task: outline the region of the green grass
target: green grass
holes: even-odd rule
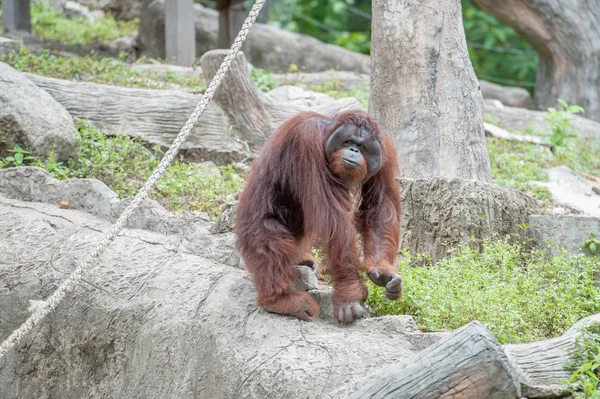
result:
[[[494,181],[502,185],[526,192],[547,203],[551,200],[549,194],[545,188],[532,186],[531,181],[547,181],[548,177],[544,169],[562,165],[565,165],[580,173],[600,176],[600,144],[591,140],[585,141],[578,138],[567,139],[564,146],[556,147],[552,153],[544,147],[533,144],[521,142],[515,142],[489,137],[487,143]]]
[[[40,39],[47,41],[55,41],[70,45],[87,45],[97,43],[101,43],[106,44],[119,37],[132,35],[138,32],[139,21],[136,19],[129,21],[116,21],[112,16],[108,15],[92,23],[83,18],[77,19],[69,19],[62,15],[59,11],[52,8],[44,1],[40,0],[32,1],[31,8],[31,17],[33,34]]]
[[[404,295],[399,301],[386,300],[384,289],[369,283],[370,296],[368,302],[376,315],[403,314],[413,315],[421,329],[428,331],[448,330],[455,329],[473,320],[478,320],[487,326],[502,343],[528,342],[557,336],[563,333],[581,318],[600,312],[600,291],[594,278],[594,273],[600,271],[598,260],[590,257],[561,255],[550,257],[542,251],[527,251],[519,244],[511,244],[506,239],[485,240],[483,253],[466,245],[461,245],[454,250],[451,256],[439,262],[434,266],[414,267],[413,261],[423,259],[405,253],[405,259],[400,262],[399,272],[404,278]]]
[[[65,163],[57,162],[53,155],[46,159],[35,158],[23,164],[38,166],[47,170],[57,179],[76,178],[96,178],[104,182],[121,197],[130,197],[136,194],[161,159],[163,154],[159,148],[147,148],[142,140],[123,136],[108,137],[85,122],[77,121],[78,132],[77,143],[77,159],[70,159]],[[232,166],[218,167],[219,173],[202,164],[187,163],[182,160],[177,160],[169,167],[164,176],[158,183],[152,197],[168,209],[175,212],[185,211],[197,211],[206,212],[214,219],[219,215],[221,206],[227,198],[236,195],[242,187],[243,178],[237,174]]]
[[[199,93],[204,92],[206,85],[203,78],[190,75],[182,75],[170,72],[162,73],[155,72],[141,73],[134,70],[122,59],[103,57],[93,54],[83,57],[74,55],[70,57],[59,57],[47,51],[37,54],[22,48],[21,53],[14,53],[0,56],[0,61],[5,62],[17,70],[44,76],[62,79],[94,82],[134,88],[168,89],[173,88],[185,88],[192,92]]]

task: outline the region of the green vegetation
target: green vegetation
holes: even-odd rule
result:
[[[91,22],[83,18],[77,19],[69,19],[62,15],[62,13],[52,8],[44,1],[40,0],[32,1],[31,8],[31,15],[32,27],[34,35],[39,38],[46,41],[58,41],[70,45],[87,45],[97,43],[107,44],[118,37],[125,36],[129,36],[137,33],[139,22],[137,19],[130,21],[116,21],[112,16],[108,15],[94,22]]]
[[[78,130],[76,159],[69,159],[66,163],[58,162],[52,153],[46,160],[35,157],[24,157],[18,165],[31,165],[47,169],[56,179],[77,178],[96,178],[104,182],[122,197],[130,197],[136,194],[158,164],[162,156],[162,152],[159,147],[147,148],[142,140],[121,136],[109,137],[80,119],[77,123]],[[164,176],[157,184],[153,197],[171,211],[204,211],[214,218],[219,214],[221,205],[227,197],[238,193],[243,183],[243,178],[237,174],[232,166],[219,167],[217,171],[202,164],[191,164],[180,160],[174,162],[167,170]],[[0,167],[14,166],[15,162],[6,158],[0,158]],[[19,148],[14,157],[20,153],[27,154]]]
[[[584,242],[582,246],[583,248],[587,249],[590,253],[594,255],[600,248],[600,240],[597,239],[595,234],[590,232],[589,239]]]
[[[279,86],[279,84],[274,78],[272,73],[262,69],[258,68],[252,68],[251,75],[255,83],[259,90],[266,92],[270,91]]]
[[[505,186],[524,191],[547,203],[551,200],[549,194],[545,188],[531,185],[531,181],[547,181],[548,177],[544,169],[561,165],[565,165],[579,173],[600,176],[600,146],[597,142],[578,138],[571,125],[572,115],[584,111],[581,107],[574,105],[568,105],[565,101],[559,100],[563,108],[559,110],[552,108],[548,108],[547,119],[550,124],[549,132],[542,132],[528,131],[522,133],[533,134],[548,138],[552,148],[552,152],[544,147],[529,143],[509,141],[495,138],[488,138],[487,142],[494,181]],[[486,121],[497,125],[498,123],[486,116]]]
[[[519,37],[515,31],[475,5],[471,0],[461,0],[463,21],[470,57],[476,73],[480,78],[504,84],[521,86],[531,90],[535,85],[538,58],[532,46]],[[309,0],[282,0],[273,3],[270,23],[288,30],[310,35],[325,42],[339,45],[353,51],[369,54],[371,46],[371,0],[339,0],[324,2]]]
[[[12,53],[0,57],[0,62],[5,62],[17,70],[55,78],[103,83],[135,88],[167,89],[172,88],[185,88],[193,92],[200,93],[206,89],[206,85],[201,77],[189,75],[182,75],[171,72],[160,73],[156,72],[141,73],[134,70],[121,58],[101,57],[94,53],[84,57],[74,55],[66,58],[54,55],[46,50],[38,54],[22,49],[20,53]]]
[[[484,241],[482,252],[467,245],[460,245],[453,251],[451,256],[439,262],[434,266],[414,267],[413,263],[427,261],[424,257],[404,253],[404,260],[400,261],[399,273],[404,279],[404,296],[397,301],[390,301],[385,296],[385,289],[369,283],[370,296],[368,302],[376,315],[399,314],[413,315],[421,329],[428,331],[455,329],[473,320],[478,320],[485,324],[502,343],[528,342],[560,335],[582,318],[600,312],[600,292],[595,285],[594,274],[600,271],[600,266],[595,259],[583,256],[550,256],[542,251],[528,251],[520,244],[511,244],[505,238]]]
[[[600,399],[600,324],[594,323],[587,326],[581,330],[581,335],[576,341],[575,348],[569,353],[573,356],[573,361],[567,365],[567,368],[574,371],[570,379],[565,383],[569,384],[573,394],[573,399]]]

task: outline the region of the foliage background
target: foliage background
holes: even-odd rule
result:
[[[531,45],[519,37],[515,31],[475,5],[471,0],[462,0],[463,20],[469,52],[475,71],[479,78],[507,85],[524,87],[532,91],[535,84],[536,72],[538,61],[537,56]],[[339,45],[351,50],[369,54],[371,33],[371,0],[335,0],[326,2],[315,0],[278,0],[272,2],[269,23],[292,31],[311,35],[325,42]]]

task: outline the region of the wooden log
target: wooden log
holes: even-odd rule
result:
[[[181,154],[191,161],[211,160],[217,164],[236,162],[251,157],[273,130],[286,120],[300,112],[309,110],[332,116],[344,110],[361,108],[360,104],[353,98],[340,99],[313,106],[301,106],[284,102],[276,102],[258,90],[251,78],[244,56],[240,53],[222,83],[215,101],[209,104],[187,142],[183,144]],[[86,82],[74,82],[28,74],[29,78],[66,108],[73,117],[87,120],[107,134],[121,134],[142,138],[151,144],[157,144],[164,148],[169,146],[200,100],[200,96],[176,91],[133,89]],[[206,63],[211,66],[220,64],[227,51],[216,50],[207,54]],[[212,67],[207,67],[209,72],[205,72],[205,77],[210,80]],[[210,57],[217,57],[212,62]]]
[[[2,3],[2,23],[5,29],[9,31],[22,31],[31,32],[30,7],[30,0],[4,0]]]
[[[562,336],[556,338],[525,344],[519,344],[505,345],[504,349],[510,362],[514,365],[522,390],[522,395],[530,399],[540,398],[555,398],[567,396],[569,392],[568,386],[560,383],[571,377],[572,371],[564,368],[572,359],[568,351],[573,348],[576,340],[580,335],[581,328],[593,323],[600,323],[600,313],[581,320],[574,325]]]
[[[493,334],[479,322],[472,322],[457,330],[415,355],[387,367],[383,371],[350,384],[330,394],[329,398],[389,398],[436,399],[440,398],[451,399],[483,398],[490,399],[511,399],[520,397],[520,389],[516,372]]]
[[[193,5],[193,0],[173,0],[165,2],[165,33],[166,55],[167,59],[174,60],[176,64],[186,66],[192,66],[196,58],[195,35],[195,21]]]
[[[216,93],[213,101],[222,108],[227,111],[236,125],[242,127],[240,135],[255,147],[259,147],[265,142],[273,128],[270,111],[273,106],[269,98],[258,89],[252,79],[244,54],[240,52],[231,65],[228,74],[223,78],[220,89]],[[207,83],[213,78],[229,50],[216,50],[205,53],[201,58],[201,67]]]
[[[538,145],[544,146],[549,148],[551,146],[549,142],[543,140],[539,137],[535,136],[528,136],[515,134],[511,133],[504,129],[494,125],[484,122],[484,128],[486,136],[498,138],[510,141],[526,142]]]
[[[68,110],[73,117],[88,120],[97,128],[108,134],[124,134],[129,136],[142,138],[151,144],[167,148],[172,142],[200,99],[197,95],[175,91],[134,89],[84,82],[73,82],[28,74],[28,78],[45,90],[55,99]],[[189,139],[183,145],[181,154],[191,161],[211,160],[219,165],[239,161],[250,155],[243,144],[230,130],[228,118],[216,104],[210,103]]]

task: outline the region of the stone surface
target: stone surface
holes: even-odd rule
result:
[[[75,179],[60,181],[55,179],[42,169],[34,167],[0,168],[0,193],[10,198],[17,198],[27,201],[47,203],[58,209],[61,201],[68,201],[71,210],[82,210],[105,220],[113,222],[117,219],[132,199],[120,200],[117,195],[101,181],[94,179]],[[163,234],[171,234],[184,230],[187,238],[180,240],[179,245],[191,253],[201,252],[211,259],[235,267],[240,267],[240,257],[234,247],[235,239],[233,233],[214,235],[210,234],[211,224],[206,213],[188,213],[176,216],[165,210],[158,202],[146,199],[142,207],[132,215],[127,225],[130,228],[146,230]]]
[[[520,108],[505,106],[496,100],[484,100],[484,111],[485,115],[491,117],[501,127],[508,130],[525,131],[529,129],[537,130],[537,134],[547,135],[551,134],[549,122],[547,120],[547,113],[543,111],[537,111]],[[570,124],[578,135],[583,138],[592,138],[600,140],[600,123],[592,120],[575,115],[571,117]]]
[[[81,285],[13,352],[0,362],[0,387],[11,397],[28,398],[51,397],[103,398],[108,397],[142,397],[147,399],[171,397],[228,398],[251,397],[321,398],[324,393],[359,376],[379,370],[391,361],[403,359],[416,352],[414,341],[426,342],[418,331],[403,329],[406,317],[398,316],[394,333],[379,323],[363,320],[349,327],[323,320],[304,323],[292,318],[271,314],[256,308],[254,289],[246,272],[211,261],[206,251],[211,247],[199,241],[197,252],[192,253],[181,243],[189,238],[184,228],[178,234],[163,235],[143,230],[125,230],[111,245],[95,268],[87,272]],[[57,206],[9,199],[0,194],[0,229],[7,233],[0,235],[0,337],[4,338],[26,318],[29,301],[46,298],[99,241],[102,232],[110,227],[107,222],[75,209],[63,210]]]
[[[582,244],[589,239],[590,233],[595,233],[596,237],[600,237],[600,217],[595,217],[572,215],[559,216],[537,215],[533,215],[529,218],[531,227],[530,230],[537,245],[548,249],[551,253],[560,254],[561,248],[565,249],[567,253],[575,255],[584,253],[590,255],[589,252],[583,249]],[[600,250],[595,254],[600,260]]]
[[[64,160],[68,157],[74,155],[75,147],[75,126],[71,117],[64,107],[55,100],[46,92],[38,87],[23,74],[4,63],[0,63],[0,156],[6,155],[6,151],[12,149],[15,144],[20,144],[22,148],[37,156],[46,156],[53,150],[59,160]]]
[[[164,64],[159,63],[157,64],[135,64],[131,66],[132,70],[142,73],[156,73],[162,75],[170,73],[179,75],[184,76],[195,76],[200,77],[202,73],[201,69],[198,67],[187,67],[178,65]]]
[[[304,107],[313,107],[331,103],[336,100],[326,94],[307,90],[297,86],[283,85],[285,86],[280,86],[268,92],[268,96],[276,102],[288,102],[297,106]],[[357,105],[357,107],[362,108],[361,106]]]
[[[522,88],[504,86],[483,80],[480,80],[479,82],[482,95],[484,99],[493,99],[501,101],[505,105],[513,107],[527,108],[529,109],[533,108],[533,104],[530,93],[526,90]]]
[[[317,72],[310,73],[304,72],[294,72],[278,74],[272,74],[273,78],[283,85],[305,85],[309,90],[312,86],[319,87],[326,86],[343,90],[361,89],[369,92],[370,78],[369,74],[355,72],[343,71],[329,71]]]
[[[95,19],[88,8],[74,1],[66,1],[63,6],[62,13],[68,18],[74,19],[78,18],[82,18],[86,20],[91,23],[95,22]]]
[[[188,223],[173,224],[177,217],[158,213],[151,201],[143,204],[139,213],[154,221],[123,231],[108,248],[95,267],[86,272],[79,286],[13,350],[0,361],[0,385],[4,396],[25,399],[45,397],[102,398],[216,398],[265,397],[305,398],[346,397],[369,384],[369,388],[397,365],[416,367],[415,372],[447,372],[445,367],[417,367],[420,360],[447,353],[439,348],[464,328],[454,332],[422,333],[410,315],[362,319],[349,326],[330,321],[330,290],[310,291],[322,306],[322,318],[307,323],[255,308],[255,292],[247,272],[229,266],[229,259],[215,260],[215,238],[232,238],[231,234],[210,235],[203,217],[178,217]],[[33,302],[46,299],[100,241],[103,232],[110,228],[109,218],[95,216],[78,209],[60,209],[55,200],[80,191],[70,198],[74,206],[97,213],[119,200],[103,186],[85,181],[56,182],[37,168],[14,168],[0,171],[0,323],[0,340],[7,336],[27,318]],[[530,398],[559,398],[568,391],[558,383],[565,378],[566,348],[573,346],[579,326],[599,320],[600,314],[583,320],[561,337],[530,344],[494,347],[495,358],[517,373],[518,388]],[[479,351],[481,334],[475,334],[458,347],[450,345],[447,354],[473,352],[468,361],[486,365],[492,353]],[[466,397],[477,397],[476,379],[463,386]],[[397,377],[411,380],[412,372],[399,372]],[[84,197],[100,203],[84,208]],[[515,397],[501,395],[507,387],[496,390],[493,397]],[[405,388],[421,389],[416,380]],[[461,369],[448,366],[448,371],[461,373]]]
[[[536,182],[536,185],[546,187],[550,192],[555,203],[565,206],[569,208],[578,210],[580,214],[590,216],[600,217],[600,196],[593,190],[594,186],[585,180],[567,166],[560,166],[546,170],[550,181],[546,182]]]
[[[8,54],[14,52],[19,52],[21,48],[21,45],[18,41],[3,37],[0,36],[0,56]]]

